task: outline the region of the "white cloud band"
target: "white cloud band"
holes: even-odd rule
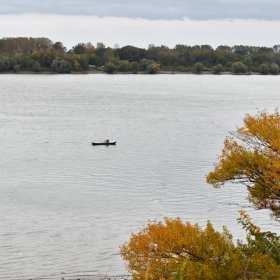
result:
[[[85,43],[91,41],[94,45],[98,42],[103,42],[108,46],[114,46],[115,42],[122,46],[127,45],[132,45],[145,48],[151,43],[158,45],[166,45],[173,48],[176,44],[196,45],[208,44],[214,47],[221,45],[239,45],[272,46],[280,42],[275,31],[279,29],[280,25],[280,21],[250,20],[216,20],[198,21],[186,19],[182,20],[158,20],[136,19],[113,17],[79,16],[44,14],[30,14],[12,15],[0,15],[0,33],[2,37],[46,37],[54,41],[61,41],[69,48],[81,42]]]

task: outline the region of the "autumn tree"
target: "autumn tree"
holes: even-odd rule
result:
[[[119,63],[119,70],[125,72],[129,71],[133,68],[131,68],[131,63],[127,60],[121,60]]]
[[[121,246],[121,256],[126,261],[129,272],[132,274],[134,280],[181,280],[185,279],[192,280],[202,279],[215,280],[258,279],[279,278],[279,264],[273,250],[265,249],[265,253],[258,249],[258,245],[263,245],[267,235],[258,242],[253,243],[252,235],[258,236],[262,235],[258,228],[250,222],[250,218],[244,213],[241,213],[240,222],[247,226],[248,230],[253,232],[250,236],[252,242],[248,243],[243,243],[239,241],[235,246],[232,237],[225,226],[221,233],[215,230],[209,220],[204,230],[197,224],[192,225],[188,222],[183,223],[181,219],[177,218],[175,219],[165,218],[164,222],[151,222],[144,228],[139,233],[133,234],[128,242]],[[280,244],[278,240],[273,240],[275,245],[274,249],[280,249]]]
[[[42,49],[44,50],[52,48],[53,43],[50,39],[42,37],[41,38],[23,37],[5,37],[0,40],[1,41],[0,46],[0,51],[4,52],[5,53],[13,53],[14,51],[18,52],[22,52],[24,54],[30,54],[35,51]]]
[[[244,126],[237,129],[237,132],[232,132],[232,136],[225,139],[221,156],[218,157],[219,161],[215,166],[214,171],[209,173],[207,177],[207,182],[217,188],[219,188],[228,182],[238,183],[237,187],[242,184],[246,186],[248,190],[248,200],[258,208],[267,208],[271,210],[271,216],[278,220],[280,217],[280,115],[277,109],[271,115],[265,110],[260,112],[254,116],[247,114],[244,120]]]
[[[86,48],[86,53],[89,54],[93,54],[95,51],[95,47],[91,44],[93,43],[89,42],[85,44]]]
[[[160,65],[155,63],[151,63],[153,64],[149,64],[147,67],[147,71],[148,69],[149,74],[153,74],[157,73],[160,69]]]

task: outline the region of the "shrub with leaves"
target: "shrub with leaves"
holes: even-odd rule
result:
[[[154,74],[160,70],[160,65],[155,63],[151,63],[153,64],[148,65],[147,69],[149,73],[150,74]]]
[[[272,74],[278,74],[279,72],[279,67],[276,63],[272,63],[270,66],[270,69],[269,69]]]
[[[212,69],[215,74],[216,74],[220,73],[223,69],[223,66],[220,64],[218,64],[214,66],[213,67]]]
[[[141,58],[139,65],[139,69],[144,71],[147,70],[148,66],[155,63],[154,60],[150,60],[143,58],[142,60]]]
[[[267,63],[262,63],[259,68],[259,72],[262,74],[268,74],[269,72],[269,67]]]
[[[51,65],[51,69],[56,72],[59,73],[71,73],[72,67],[70,62],[65,60],[59,60],[61,61],[55,60],[54,59]]]
[[[248,71],[246,66],[241,62],[234,62],[231,67],[232,72],[235,73],[247,73]]]
[[[35,72],[40,72],[41,71],[41,67],[39,62],[34,62],[33,67],[32,65],[32,70]]]
[[[17,73],[20,69],[20,65],[16,64],[18,65],[14,65],[13,69],[14,73]]]
[[[124,72],[131,71],[132,67],[131,63],[127,60],[121,60],[119,63],[119,70]]]
[[[205,66],[201,63],[197,63],[193,65],[193,68],[195,73],[199,73],[203,71],[204,67]]]
[[[134,60],[131,64],[131,67],[133,71],[138,71],[139,69],[139,64],[135,61]]]
[[[6,71],[10,69],[10,62],[8,57],[4,56],[3,55],[0,59],[0,71]]]
[[[240,215],[238,222],[243,225],[247,233],[247,245],[242,244],[240,241],[238,242],[240,247],[243,251],[249,255],[252,255],[256,253],[260,253],[266,255],[270,258],[274,260],[274,262],[280,267],[280,237],[275,233],[269,231],[265,232],[261,232],[260,228],[254,225],[251,221],[251,219],[248,214],[244,211],[239,211]]]
[[[117,66],[111,62],[107,62],[106,64],[105,62],[104,70],[105,72],[113,74],[112,73],[117,70]]]

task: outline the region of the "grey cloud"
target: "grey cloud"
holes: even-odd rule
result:
[[[280,1],[276,0],[185,0],[129,0],[66,0],[47,0],[43,1],[33,0],[0,0],[0,14],[11,14],[34,13],[53,14],[76,15],[94,15],[102,17],[107,16],[135,18],[158,19],[182,19],[186,17],[195,20],[224,19],[232,18],[247,19],[255,19],[276,20],[280,20]]]

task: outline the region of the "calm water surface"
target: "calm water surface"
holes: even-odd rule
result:
[[[279,89],[280,76],[148,75],[0,75],[0,123],[1,139],[0,152],[1,156],[0,167],[0,275],[7,280],[36,278],[55,279],[85,275],[113,275],[128,274],[119,253],[119,246],[129,239],[130,234],[146,224],[149,219],[162,220],[164,216],[177,217],[204,225],[209,219],[219,231],[226,224],[236,238],[244,238],[244,231],[236,221],[239,209],[247,210],[262,229],[280,233],[279,225],[270,220],[267,210],[256,211],[246,202],[246,188],[236,185],[229,185],[218,191],[205,183],[205,175],[212,170],[215,161],[223,146],[223,141],[228,132],[241,125],[246,113],[256,114],[257,110],[267,108],[271,113],[280,103]],[[108,138],[117,142],[117,146],[91,146],[91,141],[102,141]]]

